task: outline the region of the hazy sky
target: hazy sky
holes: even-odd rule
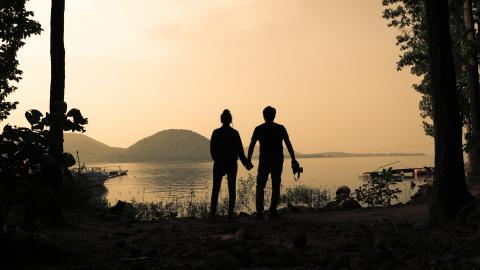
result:
[[[277,121],[286,126],[296,150],[302,152],[343,151],[361,152],[376,151],[432,152],[432,140],[424,135],[418,111],[419,96],[410,88],[415,79],[408,71],[397,72],[395,66],[399,53],[395,45],[394,32],[381,17],[383,8],[380,0],[347,0],[343,1],[321,0],[141,0],[66,0],[66,100],[70,107],[78,107],[89,119],[86,134],[109,145],[126,147],[138,140],[163,129],[174,128],[191,129],[209,138],[213,129],[219,126],[219,115],[225,107],[233,112],[234,127],[239,131],[246,146],[254,127],[262,122],[261,110],[268,104],[277,108]],[[17,92],[11,99],[20,101],[20,106],[6,122],[25,125],[23,113],[31,107],[46,111],[48,107],[49,79],[49,26],[50,0],[30,0],[29,5],[45,30],[42,35],[30,39],[20,53],[21,68],[25,73]]]

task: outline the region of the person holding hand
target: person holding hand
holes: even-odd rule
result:
[[[228,218],[233,219],[235,214],[234,212],[236,197],[236,180],[238,167],[237,166],[237,161],[239,158],[247,170],[253,169],[253,164],[246,158],[242,142],[238,131],[231,127],[232,120],[232,116],[229,110],[225,109],[222,113],[220,118],[222,125],[220,128],[214,130],[211,137],[210,146],[211,155],[214,162],[213,167],[213,181],[209,219],[214,219],[216,213],[220,189],[223,176],[227,175],[229,197]]]
[[[260,152],[258,170],[256,189],[256,218],[261,219],[263,215],[264,207],[264,191],[269,175],[271,175],[272,185],[272,191],[270,209],[270,215],[273,219],[278,216],[277,211],[277,207],[280,196],[280,189],[284,158],[283,149],[284,142],[292,160],[292,168],[300,168],[299,164],[295,158],[295,154],[286,129],[283,125],[278,124],[274,122],[276,114],[275,108],[268,106],[263,111],[263,115],[265,122],[255,128],[248,151],[248,159],[250,163],[257,140],[260,144]]]

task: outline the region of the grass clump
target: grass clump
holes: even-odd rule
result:
[[[142,220],[147,220],[170,219],[179,217],[194,218],[207,218],[210,207],[210,193],[199,198],[192,189],[188,197],[181,198],[174,196],[169,197],[166,201],[154,202],[138,202],[133,198],[131,202],[136,210],[137,219]],[[324,207],[330,199],[328,192],[317,188],[312,188],[306,185],[300,185],[287,188],[282,192],[280,200],[280,207],[287,204],[308,206],[314,208]],[[255,210],[256,177],[250,175],[245,178],[239,178],[237,181],[237,189],[235,211],[238,213],[243,212],[251,215]],[[228,211],[228,192],[221,192],[217,209],[217,215],[227,215]],[[271,195],[271,187],[267,185],[265,192],[266,203],[268,202]]]

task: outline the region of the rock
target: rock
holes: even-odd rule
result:
[[[290,203],[288,203],[287,206],[288,211],[293,212],[297,212],[299,211],[298,207],[295,206]]]
[[[124,208],[122,212],[121,217],[126,220],[133,221],[131,220],[135,220],[136,214],[136,210],[132,204],[131,203],[127,203]]]
[[[125,201],[119,201],[121,200],[117,201],[116,205],[110,209],[110,213],[113,215],[120,216],[126,203]]]
[[[362,208],[360,204],[354,199],[350,197],[342,201],[339,205],[339,207],[343,210],[350,210]]]
[[[302,231],[303,232],[298,232],[293,239],[292,243],[292,247],[296,249],[305,249],[307,246],[307,241],[305,233]]]
[[[411,198],[408,202],[408,204],[417,204],[425,202],[429,202],[431,199],[433,188],[432,184],[423,184],[425,185],[420,185],[418,190]]]
[[[245,230],[243,229],[239,229],[237,232],[228,234],[217,235],[213,235],[212,237],[213,239],[217,239],[225,241],[237,241],[244,240],[246,235]]]
[[[116,205],[110,209],[110,213],[117,216],[121,217],[121,218],[126,220],[131,221],[135,220],[136,214],[136,210],[132,204],[124,201],[118,201]]]
[[[336,201],[332,201],[328,203],[327,202],[326,208],[325,206],[326,210],[332,211],[333,210],[339,210],[340,208],[339,203]]]
[[[350,197],[351,191],[351,189],[347,186],[340,186],[336,191],[336,196],[335,200],[338,202],[340,202]]]
[[[245,212],[240,212],[238,215],[238,217],[246,217],[244,218],[249,217],[251,216],[247,213]]]

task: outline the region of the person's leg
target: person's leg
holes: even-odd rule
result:
[[[213,218],[215,216],[217,208],[219,192],[221,187],[221,182],[224,174],[223,173],[223,166],[217,163],[214,163],[213,170],[213,181],[211,198],[210,211],[209,217]]]
[[[229,205],[228,214],[229,218],[233,218],[236,199],[236,180],[238,167],[237,166],[237,162],[231,164],[228,169],[227,172],[228,185],[229,199]]]
[[[281,180],[281,176],[283,168],[283,160],[277,160],[272,163],[272,170],[271,174],[272,182],[272,195],[271,199],[270,212],[274,215],[276,215],[278,203],[279,203],[280,193]]]
[[[257,179],[256,190],[256,211],[258,216],[262,216],[264,209],[264,190],[268,179],[269,171],[269,167],[268,162],[261,160],[260,159],[259,163]]]

